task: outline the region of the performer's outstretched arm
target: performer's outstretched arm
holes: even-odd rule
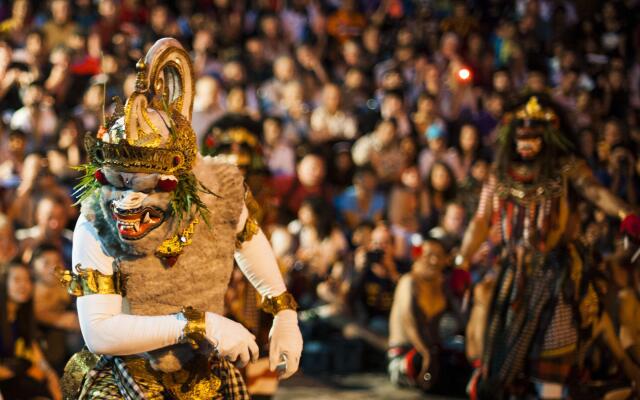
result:
[[[290,295],[286,292],[286,288],[273,251],[268,240],[251,215],[245,204],[237,230],[239,238],[238,246],[235,256],[236,262],[243,273],[263,298],[285,298]],[[274,371],[284,355],[286,361],[286,371],[280,376],[286,378],[292,375],[297,371],[303,343],[301,334],[298,326],[297,315],[294,309],[274,310],[274,321],[270,333],[270,347],[269,351],[270,369]]]
[[[495,187],[495,176],[490,176],[489,180],[484,185],[481,192],[478,208],[465,232],[462,242],[460,252],[458,258],[455,262],[457,266],[466,270],[469,267],[470,259],[478,250],[480,246],[488,237],[490,226],[490,220],[492,209],[492,200]]]
[[[95,228],[81,215],[74,231],[74,242],[72,258],[76,277],[91,276],[87,281],[94,282],[84,286],[92,293],[82,293],[77,302],[80,325],[87,346],[93,353],[112,355],[130,355],[154,350],[177,343],[184,338],[184,332],[187,321],[175,315],[155,316],[142,316],[123,314],[122,309],[123,298],[119,292],[117,282],[114,278],[114,259],[106,254],[101,248]],[[257,358],[258,348],[255,342],[255,337],[241,325],[219,315],[207,312],[205,316],[205,335],[217,348],[220,355],[225,356],[234,361],[239,358],[242,363],[248,362],[250,358]]]
[[[608,189],[599,183],[592,171],[583,160],[577,160],[570,173],[571,182],[572,182],[577,191],[607,214],[622,219],[634,212],[633,208],[615,195]]]

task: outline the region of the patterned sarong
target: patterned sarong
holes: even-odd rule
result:
[[[139,356],[116,357],[110,356],[101,356],[96,364],[84,377],[78,399],[83,400],[161,400],[165,399],[174,400],[190,399],[197,400],[216,400],[220,399],[239,400],[250,400],[243,378],[239,371],[226,359],[216,358],[197,367],[183,370],[173,373],[164,373],[152,370],[147,360]]]

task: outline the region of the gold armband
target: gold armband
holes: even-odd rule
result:
[[[196,350],[199,346],[198,342],[202,341],[206,339],[206,332],[205,313],[197,310],[189,306],[190,307],[184,307],[177,315],[177,319],[186,321],[186,324],[183,329],[182,333],[181,342],[187,342]]]
[[[267,313],[271,314],[275,316],[280,311],[289,309],[295,311],[298,309],[298,305],[293,296],[289,292],[285,291],[285,292],[277,296],[271,297],[267,296],[263,298],[261,306],[262,310]]]
[[[82,269],[79,264],[76,267],[76,273],[66,270],[57,270],[61,284],[66,285],[68,293],[74,296],[81,296],[95,294],[122,294],[121,279],[121,275],[119,271],[114,271],[113,275],[106,275],[94,269]]]
[[[239,249],[243,243],[251,240],[258,232],[260,228],[259,222],[262,212],[259,205],[252,195],[250,190],[247,186],[245,189],[245,197],[244,201],[249,213],[246,221],[243,230],[236,235],[236,248]]]

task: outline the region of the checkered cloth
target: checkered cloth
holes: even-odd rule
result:
[[[95,367],[86,375],[79,399],[84,400],[113,400],[117,399],[132,400],[160,400],[165,399],[165,395],[155,393],[149,389],[144,381],[133,375],[127,367],[126,361],[119,357],[107,356],[102,356]],[[220,396],[210,400],[224,399],[235,400],[251,400],[240,372],[226,359],[217,359],[212,366],[211,373],[220,378],[223,383],[219,392]]]

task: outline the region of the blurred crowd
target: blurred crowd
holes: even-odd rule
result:
[[[495,257],[489,240],[474,257],[470,277],[451,269],[452,259],[476,207],[479,191],[491,168],[497,126],[505,109],[524,92],[545,93],[564,108],[578,139],[574,145],[602,183],[630,204],[638,204],[640,165],[640,34],[638,1],[502,0],[178,0],[173,3],[153,0],[18,0],[0,2],[0,264],[3,278],[0,288],[0,389],[7,397],[14,380],[33,381],[34,396],[57,392],[57,377],[69,355],[83,345],[72,301],[56,280],[55,269],[71,267],[71,232],[78,214],[72,189],[79,174],[74,168],[86,161],[83,133],[96,132],[116,95],[125,100],[135,90],[135,65],[157,38],[176,37],[192,56],[197,81],[192,123],[203,154],[217,145],[213,127],[222,120],[239,120],[256,135],[264,162],[257,198],[265,212],[262,228],[268,233],[290,289],[301,305],[300,317],[306,344],[301,366],[306,373],[346,373],[368,368],[385,368],[390,325],[405,323],[401,307],[412,307],[412,299],[402,298],[403,275],[418,274],[425,256],[437,257],[439,269],[426,275],[436,285],[425,291],[431,298],[414,300],[433,308],[433,317],[416,323],[429,333],[432,348],[445,349],[463,383],[469,370],[464,357],[465,328],[473,285],[481,281]],[[617,226],[587,203],[579,203],[584,244],[598,252],[604,266],[615,253],[614,240]],[[628,286],[635,296],[635,279],[615,279],[602,269],[612,294]]]

